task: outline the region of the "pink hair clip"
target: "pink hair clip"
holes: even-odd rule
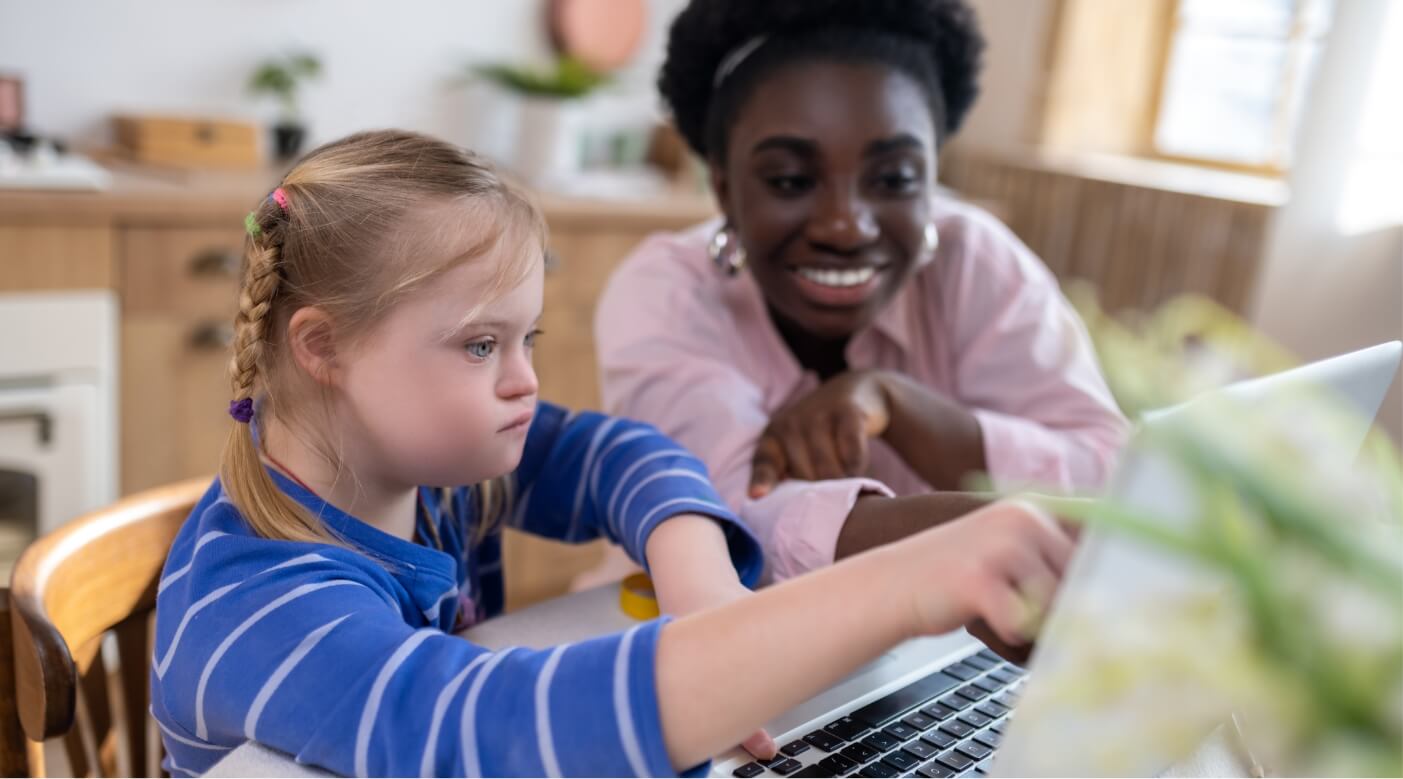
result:
[[[281,187],[278,187],[273,190],[270,197],[285,213],[288,209],[288,202],[287,197],[284,191]]]

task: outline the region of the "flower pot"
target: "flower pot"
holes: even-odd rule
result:
[[[580,117],[577,101],[531,97],[521,98],[517,142],[513,157],[513,166],[526,180],[535,185],[542,185],[554,180],[569,179],[581,170]]]
[[[287,162],[298,156],[305,141],[306,135],[306,127],[298,123],[284,121],[273,125],[273,146],[275,158],[281,162]]]

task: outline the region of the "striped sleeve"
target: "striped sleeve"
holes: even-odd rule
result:
[[[761,548],[755,536],[731,511],[712,486],[704,463],[650,425],[591,412],[569,414],[562,408],[542,403],[529,433],[521,464],[516,473],[517,499],[511,522],[522,530],[572,543],[604,537],[622,546],[633,559],[647,568],[644,552],[649,533],[672,516],[688,513],[716,518],[725,531],[733,562],[743,582],[752,587],[758,580],[763,564]]]
[[[415,629],[376,591],[374,577],[323,557],[322,561],[277,565],[193,602],[205,604],[178,639],[170,631],[158,636],[157,657],[169,659],[153,670],[153,712],[164,732],[173,771],[191,774],[206,771],[233,746],[251,739],[342,775],[530,775],[658,776],[675,774],[665,751],[655,690],[655,652],[662,621],[644,622],[627,632],[542,650],[518,648],[493,652],[433,628]]]

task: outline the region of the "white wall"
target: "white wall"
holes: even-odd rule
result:
[[[293,49],[306,48],[322,56],[326,76],[306,89],[303,108],[317,142],[360,129],[395,126],[441,134],[461,141],[463,101],[455,82],[469,62],[545,60],[549,52],[540,0],[123,0],[0,0],[0,72],[19,72],[26,80],[27,123],[35,130],[88,144],[106,139],[108,116],[119,111],[202,113],[269,119],[275,107],[252,99],[243,91],[246,79],[258,60]],[[654,12],[643,53],[618,79],[611,102],[620,112],[649,113],[656,103],[651,79],[662,54],[662,27],[680,5],[677,0],[649,0]]]
[[[1256,291],[1252,318],[1262,330],[1308,360],[1393,339],[1403,339],[1403,227],[1397,226],[1357,235],[1345,234],[1336,222],[1370,82],[1374,61],[1381,48],[1380,36],[1391,0],[1352,0],[1336,4],[1336,17],[1307,102],[1289,182],[1292,193],[1290,202],[1278,213]],[[1403,441],[1403,379],[1396,379],[1378,422],[1397,441]],[[1403,197],[1401,181],[1392,196]]]
[[[965,148],[993,149],[1026,146],[1033,140],[1036,130],[1036,120],[1045,85],[1045,57],[1052,30],[1055,3],[1051,0],[970,0],[977,14],[987,42],[980,95],[955,141]]]

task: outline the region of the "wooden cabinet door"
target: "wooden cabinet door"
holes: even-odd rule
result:
[[[124,493],[215,471],[231,423],[226,411],[230,392],[227,371],[237,290],[238,259],[242,244],[242,231],[226,229],[145,228],[125,230],[121,242],[122,335],[121,388],[121,485]]]

